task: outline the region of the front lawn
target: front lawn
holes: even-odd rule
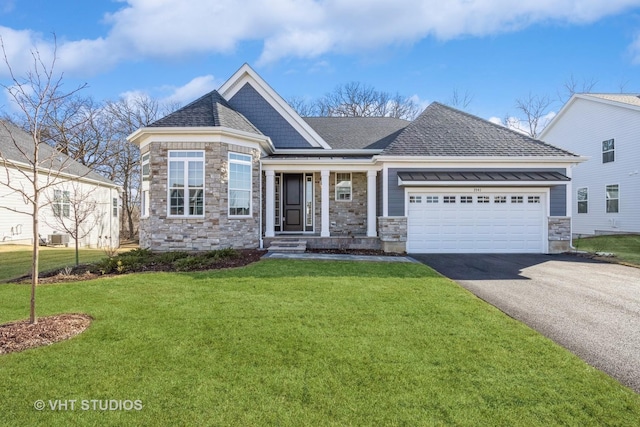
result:
[[[26,275],[31,273],[32,250],[26,247],[5,246],[0,248],[0,283]],[[43,272],[68,266],[75,266],[75,249],[63,248],[40,248],[39,265],[39,271]],[[104,251],[99,249],[81,249],[79,252],[80,263],[91,263],[107,257]]]
[[[573,239],[573,245],[579,250],[593,253],[600,252],[615,254],[616,259],[620,261],[640,266],[640,235],[607,235],[605,236],[597,236],[585,238]]]
[[[200,425],[279,426],[496,425],[636,425],[640,417],[640,396],[517,321],[510,318],[421,264],[267,260],[243,268],[199,273],[147,273],[39,287],[39,316],[74,312],[91,314],[95,319],[88,330],[74,338],[48,347],[0,356],[0,425]],[[0,284],[0,323],[27,317],[28,310],[28,285]],[[35,410],[41,399],[45,409]],[[100,406],[115,408],[101,411]]]

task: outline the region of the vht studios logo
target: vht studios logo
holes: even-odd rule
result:
[[[76,399],[68,399],[64,400],[58,399],[45,401],[43,400],[36,400],[34,403],[34,408],[39,411],[45,410],[56,411],[73,411],[78,410],[87,411],[91,410],[96,411],[138,411],[143,409],[143,404],[141,400],[119,400],[111,399],[107,400],[91,399],[84,399],[80,400]]]

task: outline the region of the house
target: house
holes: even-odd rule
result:
[[[79,236],[79,247],[88,247],[119,246],[120,187],[111,181],[45,144],[40,144],[40,165],[38,179],[41,186],[39,216],[39,233],[41,241],[53,244],[74,245],[73,235]],[[27,203],[19,189],[31,197],[33,196],[31,181],[26,177],[31,174],[34,143],[30,135],[11,123],[3,121],[0,125],[0,206],[0,244],[33,244],[33,218],[29,214],[33,208],[31,204]],[[74,230],[77,222],[79,233],[69,234],[67,230]],[[74,220],[82,210],[82,219]]]
[[[140,245],[155,250],[206,250],[225,247],[246,248],[268,247],[275,241],[288,237],[300,239],[310,248],[370,248],[393,252],[531,252],[536,253],[559,252],[570,248],[571,167],[583,159],[571,153],[438,103],[433,103],[413,122],[389,118],[301,117],[246,63],[223,86],[129,136],[129,140],[140,147],[142,162],[142,212],[140,226]]]
[[[579,235],[613,234],[624,233],[640,233],[640,97],[636,94],[574,94],[540,135],[547,142],[584,155],[589,160],[575,168],[573,175],[573,201],[571,206],[573,233]]]

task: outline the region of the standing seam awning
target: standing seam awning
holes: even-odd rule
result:
[[[503,183],[532,182],[551,182],[570,181],[570,178],[558,172],[505,171],[487,171],[469,172],[447,171],[425,171],[423,172],[398,172],[398,177],[403,183],[432,182],[453,182],[457,183],[466,182],[505,182]]]

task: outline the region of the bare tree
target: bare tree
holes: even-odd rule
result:
[[[31,216],[33,225],[32,276],[30,304],[30,323],[36,323],[36,291],[39,275],[39,211],[43,204],[42,192],[64,179],[64,174],[71,161],[67,156],[60,156],[60,152],[48,146],[43,136],[44,124],[48,122],[54,109],[85,86],[84,85],[66,93],[61,93],[62,77],[54,75],[56,51],[50,64],[45,63],[39,51],[35,49],[31,51],[33,62],[31,68],[24,77],[16,76],[9,61],[3,39],[0,36],[0,45],[2,49],[4,62],[8,71],[10,84],[0,84],[20,112],[21,118],[28,133],[30,141],[26,145],[17,128],[9,123],[3,121],[2,126],[14,155],[0,153],[1,162],[6,172],[6,186],[12,191],[22,196],[27,208],[23,211],[16,211]]]
[[[316,108],[319,116],[346,117],[391,117],[411,120],[416,117],[420,109],[412,99],[403,97],[398,94],[392,95],[387,92],[377,91],[374,87],[358,82],[351,82],[336,87],[333,92],[328,93],[316,101]]]
[[[454,88],[451,96],[446,104],[455,108],[462,109],[466,109],[471,103],[473,99],[473,95],[467,90],[464,91],[464,93],[460,93],[458,89]]]
[[[317,108],[316,104],[304,98],[300,97],[292,97],[287,100],[288,104],[302,117],[310,117],[318,115]]]
[[[58,186],[53,191],[52,195],[50,191],[46,197],[52,208],[52,215],[46,216],[45,222],[52,227],[57,228],[61,228],[75,240],[75,266],[79,265],[79,248],[80,240],[88,236],[92,230],[102,218],[104,214],[104,210],[98,208],[98,203],[93,194],[98,187],[92,187],[88,188],[78,181],[72,181]]]
[[[519,121],[524,124],[521,130],[533,138],[537,137],[547,124],[545,118],[550,113],[549,109],[553,103],[550,97],[546,96],[532,95],[530,92],[527,98],[518,98],[516,101],[515,106],[518,111],[524,115],[524,118]],[[509,126],[508,121],[505,125]]]
[[[574,94],[579,93],[591,93],[594,87],[597,85],[598,81],[594,78],[584,79],[584,78],[579,82],[572,73],[569,78],[565,80],[561,90],[558,93],[558,98],[562,104],[566,103]]]
[[[142,95],[133,98],[107,102],[104,107],[105,113],[113,129],[113,140],[110,147],[110,178],[123,187],[122,203],[124,230],[126,229],[126,237],[133,238],[137,233],[137,212],[140,194],[139,187],[139,158],[140,154],[137,146],[128,142],[126,137],[139,128],[147,126],[158,118],[169,107],[160,105],[157,101],[147,96]]]

